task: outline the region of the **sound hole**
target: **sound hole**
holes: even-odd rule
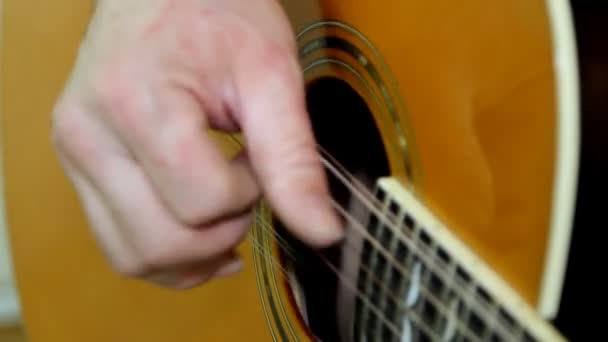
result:
[[[382,140],[371,112],[363,99],[344,81],[334,78],[323,78],[310,83],[307,88],[307,104],[317,142],[353,174],[360,176],[374,183],[376,179],[389,174],[389,168]],[[300,304],[303,320],[314,337],[323,341],[337,341],[341,339],[339,331],[337,293],[339,282],[345,280],[336,276],[335,272],[325,263],[328,259],[339,271],[341,264],[342,253],[349,253],[340,247],[332,247],[321,250],[312,250],[291,236],[279,222],[275,222],[275,226],[282,237],[289,244],[291,253],[295,259],[285,253],[281,255],[283,263],[290,270],[298,285],[297,288],[288,284],[294,292],[295,297],[301,298]],[[328,178],[332,195],[343,207],[347,208],[351,195],[339,181],[328,172]],[[321,259],[318,253],[324,254],[326,260]],[[354,287],[357,279],[352,279]]]

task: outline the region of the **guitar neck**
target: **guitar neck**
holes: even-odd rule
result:
[[[444,340],[465,341],[559,341],[563,339],[552,326],[539,316],[527,303],[478,257],[459,240],[427,209],[395,179],[387,178],[379,181],[375,195],[380,205],[370,212],[367,227],[369,238],[365,243],[361,266],[372,272],[361,272],[358,289],[375,301],[372,306],[359,303],[356,315],[360,326],[369,328],[371,320],[387,321],[390,328],[399,330],[401,336],[409,334],[410,326],[432,340],[439,337]],[[381,300],[389,295],[402,298],[405,310],[398,310],[391,306],[389,300]],[[379,312],[372,312],[373,306],[381,308],[383,317],[378,318]],[[379,279],[384,286],[378,286],[373,283]]]

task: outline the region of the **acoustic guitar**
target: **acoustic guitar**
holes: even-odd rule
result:
[[[267,205],[259,203],[251,233],[239,248],[246,262],[244,273],[185,292],[176,292],[121,278],[110,270],[89,233],[80,203],[58,164],[49,141],[50,111],[72,66],[78,45],[92,12],[92,2],[71,0],[5,0],[2,59],[2,142],[6,211],[25,328],[31,342],[168,341],[564,341],[580,336],[572,321],[573,310],[561,321],[573,229],[580,181],[581,85],[575,21],[569,2],[562,0],[441,1],[437,0],[320,0],[282,1],[295,30],[306,87],[308,107],[334,199],[333,204],[348,232],[340,244],[321,250],[312,250],[288,234]],[[245,146],[237,138],[211,132],[229,156]]]

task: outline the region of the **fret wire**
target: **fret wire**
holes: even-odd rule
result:
[[[412,307],[408,307],[407,304],[403,306],[403,313],[402,320],[409,318],[413,314],[420,318],[420,322],[425,319],[415,310],[416,304],[420,299],[419,296],[422,291],[422,287],[420,281],[415,285],[414,280],[413,273],[417,264],[419,268],[419,272],[422,272],[423,263],[417,252],[410,248],[408,252],[408,262],[405,266],[412,271],[403,274],[403,276],[408,278],[407,282],[404,282],[403,292],[401,292],[405,301],[409,297],[410,293],[414,287],[418,287],[419,292],[418,297]],[[415,219],[411,227],[411,241],[412,245],[416,245],[419,240],[419,230],[418,223]],[[416,334],[417,332],[413,330],[412,334]]]
[[[370,313],[368,309],[365,309],[363,312],[361,322],[362,323],[360,328],[362,333],[360,336],[367,336],[368,332],[367,328],[373,325],[371,328],[372,330],[376,327],[378,322],[374,318],[370,318]],[[376,218],[377,222],[375,222],[373,230],[373,236],[371,232],[370,235],[378,241],[378,238],[383,229],[387,229],[380,219]],[[369,264],[371,269],[376,269],[378,251],[377,249],[371,248],[370,253]],[[372,277],[367,276],[364,290],[363,288],[363,293],[368,293],[373,292],[373,287]],[[387,208],[382,208],[382,213],[385,214]],[[362,264],[366,261],[362,260]]]
[[[442,318],[446,319],[446,328],[447,326],[447,321],[448,317],[447,316],[443,316],[440,309],[439,308],[435,308],[438,312],[435,317],[431,325],[438,330],[441,328]],[[430,293],[433,294],[432,290],[431,289],[431,285],[432,277],[434,276],[433,272],[429,270],[427,273],[428,273],[427,279],[427,289],[428,287]],[[442,293],[443,295],[443,288],[441,288],[439,294],[435,295],[439,302],[442,302],[443,298]],[[435,258],[437,258],[437,247],[435,244],[433,247]],[[446,285],[444,282],[443,286],[445,289]]]
[[[437,316],[440,320],[440,314],[436,311],[435,316],[430,322],[426,321],[426,313],[429,309],[426,307],[432,307],[433,310],[439,310],[435,306],[427,297],[421,296],[416,306],[418,307],[414,310],[417,310],[424,321],[434,329],[436,328]],[[427,269],[423,271],[421,282],[421,287],[423,287],[430,282],[431,272]]]
[[[388,305],[391,305],[391,301],[388,299],[394,299],[389,297],[390,289],[390,284],[388,290],[385,285],[383,288],[385,295],[381,297],[379,307],[386,312],[388,309]],[[385,281],[385,283],[389,284],[392,277],[392,272],[393,266],[389,264],[385,264],[384,268],[381,272],[380,279]],[[394,254],[397,244],[396,234],[391,234],[387,249]],[[373,340],[376,341],[381,340],[384,333],[384,329],[382,328],[377,330]],[[384,206],[389,212],[392,212],[392,201],[389,200],[389,197],[385,197]],[[380,233],[381,243],[385,241],[384,240],[382,234],[385,234],[387,231],[390,235],[390,230],[386,227],[383,226],[383,228]],[[400,302],[394,301],[393,305],[399,307]],[[397,218],[401,217],[400,216],[399,211],[401,211],[398,207]],[[397,312],[393,312],[393,316],[398,317]],[[394,317],[389,317],[389,320],[394,319]]]
[[[378,253],[374,253],[375,261],[375,268],[381,276],[375,278],[381,280],[375,285],[380,287],[382,289],[378,299],[378,307],[382,310],[386,311],[386,300],[388,293],[386,293],[386,287],[381,284],[382,280],[386,281],[387,272],[390,268],[386,259]],[[376,237],[382,246],[384,242],[384,237],[386,234],[390,234],[390,230],[384,223],[376,233]],[[378,326],[378,322],[376,322],[376,327],[372,331],[373,339],[374,341],[380,339],[384,329],[382,326]],[[391,201],[386,196],[383,205],[383,212],[391,212]],[[382,260],[382,266],[379,265]],[[372,288],[376,288],[373,285]]]
[[[453,309],[456,310],[455,317],[457,323],[461,323],[456,325],[456,333],[455,331],[456,337],[461,331],[462,328],[464,333],[469,333],[469,328],[462,322],[458,316],[458,305],[460,301],[459,297],[453,289],[449,282],[446,282],[445,296],[448,297],[453,293],[456,296],[450,299],[454,300],[456,297],[456,307]],[[456,262],[452,259],[448,267],[447,274],[450,279],[455,279],[456,270],[457,266]]]
[[[400,274],[392,264],[387,268],[388,280],[388,290],[387,292],[394,295],[395,291],[393,284],[395,282],[401,285],[407,283],[406,276]],[[393,318],[395,321],[400,320],[403,314],[402,309],[403,306],[399,298],[403,298],[403,292],[400,290],[401,286],[398,286],[396,290],[397,292],[396,299],[391,298],[394,306]],[[392,234],[389,249],[393,255],[397,255],[400,244],[399,240],[396,235],[397,234]],[[399,208],[399,214],[396,219],[401,220],[403,215],[403,211]],[[406,261],[410,254],[406,252],[404,263]]]
[[[398,292],[399,296],[397,300],[398,308],[397,313],[398,311],[397,319],[402,322],[404,321],[404,317],[407,315],[409,310],[405,304],[404,306],[404,299],[406,296],[408,289],[412,286],[411,273],[409,273],[406,275],[400,272],[402,279]],[[411,250],[409,250],[405,260],[409,260],[414,257],[411,252]]]
[[[515,330],[515,331],[513,334],[515,340],[523,340],[524,336],[525,330],[523,326],[519,324],[517,324]]]
[[[359,332],[358,334],[362,339],[366,332],[365,328],[367,324],[367,315],[368,317],[367,308],[362,304],[362,300],[356,299],[356,314],[359,316],[354,318],[358,320],[358,328]],[[365,292],[367,288],[367,284],[369,281],[368,274],[359,272],[357,279],[357,287],[363,292]],[[361,258],[361,264],[365,264],[368,263],[369,256],[366,254],[374,252],[371,248],[367,248],[369,244],[368,240],[363,240],[363,248]],[[376,225],[379,224],[379,221],[375,222],[373,217],[371,221],[366,226]],[[362,286],[359,285],[363,278]]]
[[[377,303],[381,295],[376,288],[377,284],[374,282],[372,277],[368,277],[368,281],[365,293],[368,293],[372,299],[372,301]],[[378,320],[374,318],[368,320],[368,323],[366,329],[366,335],[373,335],[381,330]],[[370,266],[371,269],[378,269],[379,258],[378,251],[374,250],[371,257]],[[375,232],[376,234],[375,238],[379,242],[379,236],[386,227],[382,224],[379,224],[379,229]],[[378,298],[374,298],[377,296]]]
[[[419,293],[425,293],[421,290],[424,289],[428,292],[428,296],[421,295],[414,306],[413,310],[417,312],[422,319],[426,324],[430,325],[432,329],[439,331],[438,321],[440,323],[444,311],[440,309],[442,306],[440,300],[434,301],[430,298],[435,295],[430,291],[430,283],[433,271],[426,267],[422,267],[422,275],[420,279],[419,285],[421,289]],[[414,242],[420,242],[419,245],[423,245],[427,252],[430,250],[424,241],[422,241],[423,227],[422,228],[416,220],[414,224],[415,229],[414,234]],[[432,318],[431,322],[426,322],[426,310],[435,310],[435,317]],[[435,302],[439,305],[435,306]]]
[[[364,336],[365,331],[364,328],[364,319],[367,316],[364,313],[365,308],[362,303],[358,298],[355,302],[355,321],[357,324],[358,332],[358,336]],[[368,274],[359,272],[357,276],[357,288],[363,292],[365,288],[365,283],[363,283],[367,281]],[[363,264],[367,262],[365,258],[365,254],[363,252],[361,263]],[[365,240],[364,245],[364,249],[367,242]]]
[[[497,323],[498,311],[498,305],[495,304],[497,303],[493,303],[491,309],[489,317],[487,324],[487,329],[483,337],[483,340],[489,340],[494,332],[493,330]]]
[[[469,290],[464,298],[464,316],[463,321],[465,326],[472,331],[475,336],[478,336],[475,332],[471,327],[471,318],[475,313],[472,308],[471,302],[475,300],[474,296],[474,292],[475,284],[472,279],[469,279],[468,285],[466,285]],[[483,316],[477,316],[482,319]],[[456,275],[456,279],[458,279],[458,275]]]

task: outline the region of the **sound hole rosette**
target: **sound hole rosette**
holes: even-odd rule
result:
[[[404,176],[402,180],[408,182],[408,186],[415,188],[419,186],[421,182],[415,181],[421,177],[416,155],[415,141],[402,95],[389,67],[383,60],[380,54],[370,41],[360,32],[353,27],[343,22],[337,21],[320,21],[302,30],[297,36],[298,42],[300,62],[304,72],[305,82],[308,84],[320,78],[330,76],[345,80],[366,102],[378,125],[390,159],[392,173]]]

